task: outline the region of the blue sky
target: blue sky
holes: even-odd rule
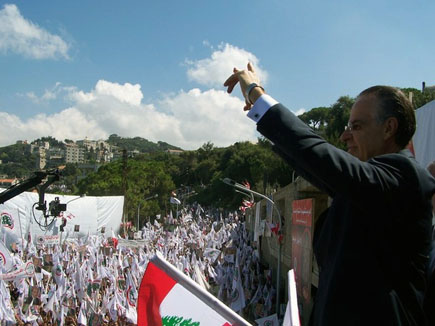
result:
[[[104,139],[114,133],[124,137],[140,136],[153,141],[164,141],[188,149],[196,149],[209,140],[217,146],[227,146],[239,141],[256,139],[255,125],[245,115],[240,90],[229,96],[222,85],[234,66],[243,68],[249,60],[253,62],[260,74],[266,91],[293,111],[299,113],[315,107],[332,105],[341,95],[355,96],[363,89],[376,84],[421,88],[422,81],[435,86],[435,49],[433,19],[435,1],[423,1],[267,1],[134,1],[24,1],[0,2],[0,146],[12,144],[17,140],[33,140],[39,137],[50,135],[59,139]]]

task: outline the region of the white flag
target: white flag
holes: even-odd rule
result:
[[[85,301],[82,301],[81,308],[80,306],[80,311],[77,320],[77,324],[80,325],[86,326],[87,325],[87,321],[85,307]]]
[[[179,205],[181,204],[180,200],[174,197],[170,197],[170,203],[173,204]]]
[[[258,325],[259,326],[279,326],[279,323],[278,318],[276,312],[275,314],[265,317],[255,320],[255,321]]]
[[[212,248],[205,248],[204,253],[203,252],[204,257],[207,257],[211,264],[213,264],[219,256],[221,252],[220,250]]]
[[[21,242],[22,234],[20,219],[20,214],[19,209],[15,206],[17,205],[10,202],[7,202],[1,206],[0,216],[1,228],[3,233],[3,239],[6,245],[10,245],[11,242],[19,243]]]
[[[231,303],[230,306],[233,310],[237,312],[242,310],[246,305],[246,301],[240,273],[239,258],[239,249],[236,254],[236,261],[234,269],[232,285],[231,299]]]
[[[9,251],[3,243],[4,242],[0,241],[0,271],[3,271],[7,272],[11,270],[13,266],[13,260],[11,255]]]
[[[45,312],[52,311],[54,313],[56,310],[54,306],[55,302],[57,302],[56,291],[53,291],[51,296],[48,302],[43,308],[43,309]]]
[[[0,320],[13,323],[15,324],[16,322],[13,305],[11,301],[10,293],[8,288],[6,288],[5,283],[4,281],[0,280],[0,298],[1,296],[0,305]]]
[[[283,326],[300,326],[300,321],[297,301],[297,297],[295,277],[293,268],[288,273],[289,300],[287,304],[286,311],[284,317]]]

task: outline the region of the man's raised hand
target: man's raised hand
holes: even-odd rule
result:
[[[247,63],[247,70],[239,70],[236,68],[233,69],[233,74],[224,82],[224,86],[227,87],[227,92],[230,93],[232,92],[237,83],[240,83],[241,91],[245,99],[245,105],[244,109],[245,111],[250,109],[252,105],[251,105],[250,101],[247,97],[246,90],[248,86],[252,83],[257,83],[255,84],[261,85],[258,76],[257,76],[251,63]]]

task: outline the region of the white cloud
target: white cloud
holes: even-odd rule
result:
[[[266,84],[267,80],[267,73],[260,67],[258,58],[253,54],[243,49],[227,44],[221,44],[216,51],[212,53],[210,58],[203,59],[195,62],[190,61],[186,61],[186,64],[190,67],[187,72],[188,78],[193,81],[198,82],[199,84],[211,87],[221,87],[223,83],[229,76],[235,67],[239,69],[245,69],[248,62],[252,63],[256,72],[260,78],[262,84]]]
[[[68,54],[69,46],[62,38],[57,35],[52,34],[30,21],[25,19],[21,14],[16,5],[12,4],[7,4],[0,11],[0,52],[5,53],[12,52],[36,59],[45,59],[62,57],[68,59]]]
[[[196,149],[209,141],[218,146],[228,146],[237,141],[250,140],[256,140],[255,126],[243,113],[243,103],[239,98],[228,95],[224,90],[210,90],[202,92],[198,89],[193,89],[187,92],[182,91],[171,97],[167,97],[154,104],[145,104],[140,102],[142,95],[139,85],[123,84],[112,83],[107,81],[98,81],[94,89],[89,92],[78,90],[72,90],[69,98],[75,101],[71,107],[52,115],[40,114],[24,122],[13,114],[0,113],[0,128],[8,131],[0,134],[0,144],[5,145],[13,143],[18,139],[33,140],[42,136],[50,135],[60,140],[69,139],[77,140],[87,137],[93,139],[107,138],[110,134],[115,133],[125,137],[132,137],[139,136],[155,142],[164,141],[185,149]]]
[[[122,85],[115,83],[108,82],[104,80],[100,80],[97,84],[95,90],[97,95],[102,95],[113,96],[121,102],[133,105],[139,105],[143,97],[141,90],[141,86],[138,84],[133,85],[129,83]]]
[[[111,134],[115,133],[123,137],[142,137],[154,142],[163,141],[187,149],[196,149],[209,141],[220,147],[228,146],[238,141],[256,141],[257,135],[255,125],[243,112],[244,102],[241,98],[228,94],[222,84],[232,70],[233,63],[227,64],[223,57],[232,58],[237,57],[246,64],[248,57],[254,64],[258,62],[252,54],[227,44],[214,52],[209,59],[205,59],[192,64],[197,70],[209,68],[216,83],[219,79],[219,89],[202,90],[195,88],[188,91],[182,90],[149,103],[144,103],[140,84],[121,84],[100,79],[93,89],[89,91],[63,86],[59,83],[39,97],[30,92],[28,96],[39,99],[55,97],[67,93],[67,98],[70,102],[70,107],[50,116],[41,114],[25,121],[14,115],[0,112],[0,128],[7,131],[0,134],[0,146],[13,143],[18,139],[31,141],[42,136],[50,135],[60,140],[68,139],[77,140],[87,137],[91,139],[105,139]]]
[[[193,89],[188,92],[181,92],[174,97],[163,100],[160,104],[179,122],[178,131],[180,138],[173,140],[173,144],[177,144],[183,148],[198,148],[208,140],[217,146],[228,146],[238,141],[249,140],[256,140],[255,127],[254,123],[247,118],[243,112],[244,103],[238,98],[228,95],[225,91],[213,89],[203,92],[198,89]]]
[[[37,95],[32,91],[28,92],[24,94],[19,93],[16,95],[21,96],[23,96],[28,98],[33,102],[37,104],[39,104],[43,102],[46,102],[57,99],[60,93],[65,92],[69,92],[70,88],[68,87],[63,87],[60,82],[58,82],[50,89],[46,89],[43,94],[39,96]]]

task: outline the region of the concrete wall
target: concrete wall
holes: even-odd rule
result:
[[[283,223],[283,240],[281,250],[280,289],[280,302],[283,304],[288,301],[288,290],[287,273],[292,267],[292,202],[296,200],[310,198],[314,198],[313,211],[314,223],[312,231],[314,231],[315,224],[319,216],[328,206],[328,196],[320,191],[305,180],[299,177],[294,182],[274,193],[272,198],[281,215]],[[273,281],[276,286],[279,247],[277,237],[269,232],[266,226],[264,235],[260,237],[260,251],[261,261],[269,266],[272,271]],[[275,209],[268,208],[267,200],[264,199],[256,204],[260,205],[260,219],[272,222],[276,221],[278,216]],[[246,221],[249,232],[253,235],[256,210],[255,206],[247,212]],[[311,304],[300,311],[303,324],[306,324],[311,308]],[[317,266],[313,259],[313,273],[311,278],[313,286],[317,286],[318,275]],[[270,214],[271,210],[273,212],[272,221]]]

